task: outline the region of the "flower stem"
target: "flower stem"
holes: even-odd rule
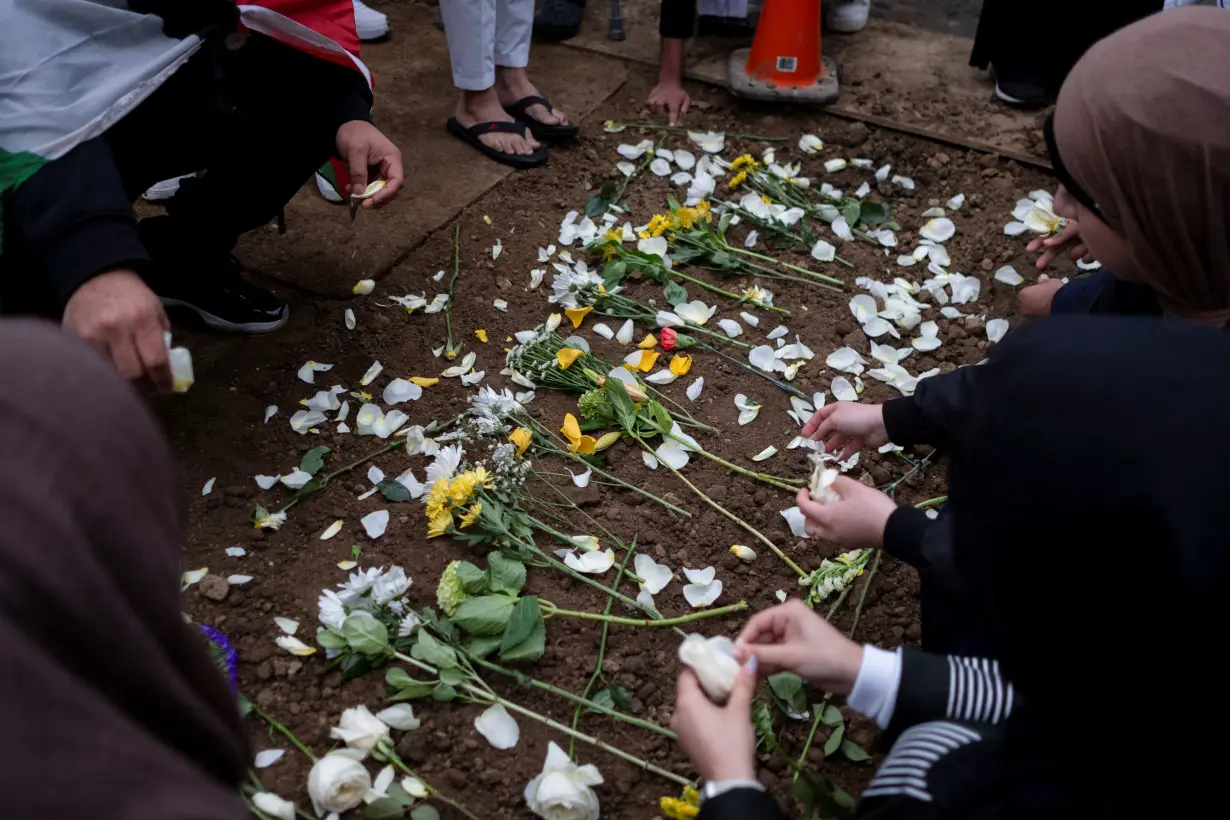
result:
[[[274,729],[285,736],[295,747],[309,758],[314,763],[318,760],[317,756],[308,748],[286,727],[280,722],[264,711],[253,702],[248,700],[251,711],[260,717]]]
[[[440,792],[404,763],[399,756],[394,753],[389,755],[388,762],[403,773],[415,778],[421,783],[431,796],[447,804],[472,820],[480,820],[480,818],[464,806]]]
[[[749,524],[711,499],[678,471],[663,462],[668,469],[706,503],[722,515],[735,523],[755,537],[763,543],[801,578],[806,578],[810,575],[804,571],[765,536]],[[653,451],[643,439],[630,432],[629,434],[647,451],[652,454]]]
[[[730,462],[704,449],[694,451],[732,471],[745,476],[795,493],[804,482],[803,480],[797,480],[798,486],[793,486],[787,482],[791,480],[751,471]],[[664,437],[691,448],[690,444],[682,439],[670,433],[665,433]]]
[[[607,640],[609,632],[609,623],[603,623],[598,650],[593,672],[581,694],[582,698],[588,699],[591,691],[601,675],[605,656]],[[614,586],[618,588],[628,564],[636,551],[635,536],[633,542],[626,551],[623,559],[617,571]],[[573,715],[571,726],[574,730],[578,727],[583,708],[582,704],[577,703]],[[576,737],[570,737],[568,754],[570,758],[575,758]],[[608,596],[604,608],[604,614],[610,614],[614,599]]]
[[[539,722],[565,734],[571,738],[579,739],[650,772],[682,785],[689,785],[690,781],[602,741],[596,737],[579,731],[517,704],[464,680],[459,686],[468,696],[478,701],[492,705],[502,705],[508,710],[516,712]],[[440,671],[432,666],[399,652],[393,652],[394,657],[438,676]]]
[[[914,505],[916,509],[924,509],[932,506],[944,504],[948,499],[947,494],[920,502],[918,504]]]
[[[730,356],[721,351],[714,348],[703,342],[697,341],[697,346],[715,353],[745,371],[758,376],[770,382],[783,391],[803,399],[808,402],[812,402],[812,397],[792,386],[773,377],[754,367]]]
[[[510,535],[510,539],[530,549],[550,565],[564,572],[575,579],[594,587],[611,596],[615,597],[639,611],[646,611],[645,607],[633,599],[622,594],[581,573],[575,571],[560,561],[544,552],[534,544],[520,539],[515,539]],[[547,530],[553,534],[555,534],[555,530]]]
[[[313,487],[306,492],[300,490],[292,500],[278,512],[285,513],[302,501],[324,489],[332,479],[340,475],[351,471],[377,457],[405,445],[405,438],[403,438],[368,454],[353,462],[324,475],[317,484],[314,480],[303,488]]]
[[[833,284],[840,285],[845,284],[842,280],[832,277],[798,266],[743,248],[739,248],[726,243],[726,247],[729,251],[760,260],[774,263],[791,270],[802,273]]]
[[[762,305],[750,302],[742,296],[716,286],[704,281],[678,271],[672,271],[671,275],[678,278],[694,283],[710,291],[727,297],[739,302],[747,302],[760,309],[779,313],[787,315],[792,315],[789,310],[775,306],[767,305]]]
[[[548,617],[558,615],[575,618],[630,626],[653,627],[669,627],[713,617],[717,617],[748,609],[746,600],[714,609],[697,612],[684,616],[656,620],[627,618],[602,614],[562,609],[549,602],[540,600],[540,606]]]

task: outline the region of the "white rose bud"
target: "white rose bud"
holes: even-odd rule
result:
[[[755,551],[748,547],[743,545],[732,545],[729,550],[741,560],[748,563],[754,562],[757,556]]]
[[[810,481],[810,495],[813,501],[820,503],[832,503],[840,500],[840,496],[830,487],[839,475],[839,471],[834,469],[825,469],[822,464],[817,464]]]
[[[598,820],[600,813],[598,799],[591,787],[603,783],[603,778],[594,765],[577,766],[559,746],[551,741],[542,772],[527,784],[524,796],[528,806],[535,815],[546,820]]]
[[[370,753],[380,744],[389,742],[389,727],[370,712],[364,704],[344,711],[337,727],[333,727],[330,732],[330,737],[343,741],[351,748],[362,752],[364,756]]]
[[[372,783],[370,775],[365,766],[355,758],[355,752],[344,750],[325,755],[315,763],[308,776],[308,792],[318,816],[328,812],[344,812],[360,804]]]
[[[293,803],[271,792],[256,792],[251,798],[254,806],[263,813],[279,820],[295,820],[295,807]]]
[[[733,688],[741,666],[733,655],[733,644],[728,637],[718,636],[707,639],[698,634],[689,634],[678,649],[679,660],[695,672],[702,688],[711,700],[720,703],[726,700]]]

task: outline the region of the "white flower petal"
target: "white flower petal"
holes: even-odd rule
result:
[[[287,635],[295,635],[299,626],[299,621],[279,616],[274,617],[275,624]]]
[[[673,383],[678,377],[676,374],[668,369],[662,369],[644,378],[645,381],[656,385],[667,385]]]
[[[268,490],[275,486],[281,477],[280,475],[276,476],[258,475],[253,477],[255,481],[262,490]]]
[[[743,330],[739,323],[730,319],[723,318],[718,320],[717,324],[722,331],[726,333],[728,337],[734,338],[740,336]]]
[[[364,528],[369,538],[375,539],[384,535],[388,525],[390,517],[388,510],[377,510],[363,517],[360,521]]]
[[[775,446],[770,445],[754,456],[750,459],[755,462],[760,462],[766,460],[776,454],[778,451]]]
[[[391,728],[401,731],[410,731],[417,730],[422,722],[414,715],[413,708],[410,704],[398,703],[379,712],[375,716]]]
[[[679,470],[688,464],[690,458],[687,450],[678,442],[668,438],[654,452],[656,459],[660,462],[675,470]]]
[[[328,540],[337,535],[341,530],[344,524],[343,519],[337,519],[319,536],[319,540]]]
[[[502,704],[496,704],[491,706],[474,720],[474,725],[477,731],[496,749],[505,750],[514,748],[518,743],[520,734],[518,725]]]
[[[650,452],[642,450],[641,454],[643,461],[648,468],[655,471],[659,465],[657,458]]]
[[[258,769],[266,768],[274,764],[284,756],[286,750],[280,749],[268,749],[257,753],[254,762],[254,767]]]
[[[597,323],[592,326],[592,330],[599,335],[608,340],[614,338],[614,331],[609,326],[604,323]]]
[[[1007,265],[998,269],[993,276],[995,280],[1014,287],[1023,283],[1024,279],[1011,265]]]
[[[814,154],[820,152],[823,148],[823,143],[819,136],[805,132],[800,138],[797,144],[798,149],[806,154]]]
[[[702,391],[704,386],[704,376],[698,377],[686,388],[686,396],[690,401],[694,401],[698,398]]]
[[[705,584],[689,584],[684,586],[683,593],[688,604],[694,608],[701,608],[709,606],[714,603],[721,594],[723,586],[721,580],[714,580]]]
[[[384,390],[382,396],[384,403],[394,405],[418,399],[422,396],[423,387],[404,379],[398,378],[391,381]]]
[[[941,216],[941,217],[931,219],[920,229],[919,234],[922,238],[941,243],[946,241],[954,236],[956,231],[954,223],[949,219]]]
[[[844,376],[840,376],[833,379],[830,385],[830,389],[834,397],[839,401],[858,401],[859,395],[849,381]]]
[[[628,344],[632,343],[635,330],[633,320],[627,319],[615,336],[616,341],[622,344]]]
[[[673,574],[667,566],[657,563],[652,557],[639,552],[634,559],[634,569],[636,574],[641,580],[641,586],[651,594],[656,595],[672,580]]]
[[[964,205],[966,198],[965,193],[959,193],[946,202],[946,207],[952,210],[959,210]]]
[[[242,557],[246,555],[246,551],[243,547],[233,546],[226,548],[225,553],[228,557]]]
[[[986,336],[990,342],[995,343],[1001,340],[1008,331],[1009,325],[1007,320],[998,318],[987,321],[985,327]]]
[[[836,248],[832,244],[820,238],[814,245],[811,250],[811,256],[819,261],[827,262],[835,260]]]
[[[281,797],[275,793],[264,791],[253,793],[251,798],[253,805],[264,815],[281,820],[296,820],[296,811],[294,803]]]
[[[283,635],[277,638],[275,642],[278,647],[296,656],[309,656],[316,652],[315,648],[307,645],[297,638],[292,636]]]
[[[762,345],[756,347],[749,351],[748,356],[750,363],[759,369],[765,372],[770,373],[774,372],[777,360],[774,349],[770,346],[766,345]]]
[[[1025,233],[1028,229],[1028,227],[1024,222],[1014,221],[1006,224],[1003,229],[1003,233],[1007,236],[1017,236]]]
[[[805,521],[802,511],[796,506],[794,506],[780,512],[780,513],[787,522],[793,535],[800,538],[808,538],[805,528]]]

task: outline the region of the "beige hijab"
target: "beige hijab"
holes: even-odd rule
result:
[[[1094,45],[1076,65],[1061,89],[1054,120],[1054,137],[1066,170],[1096,203],[1111,227],[1126,238],[1139,281],[1153,289],[1166,313],[1199,321],[1224,323],[1230,319],[1230,11],[1203,6],[1164,11],[1125,28]]]

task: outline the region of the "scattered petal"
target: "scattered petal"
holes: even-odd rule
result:
[[[199,582],[208,572],[208,568],[203,568],[184,572],[181,577],[181,589],[190,586]]]
[[[923,238],[935,242],[941,243],[946,241],[954,236],[956,231],[954,223],[950,219],[943,217],[930,219],[920,230],[919,235]]]
[[[659,564],[650,556],[639,552],[634,559],[634,569],[636,574],[641,580],[640,588],[652,595],[658,594],[674,578],[671,570],[663,564]]]
[[[260,489],[265,490],[269,490],[277,484],[281,476],[256,475],[254,479]]]
[[[282,758],[285,753],[284,749],[270,749],[261,751],[255,756],[254,767],[258,769],[266,768],[272,765]]]
[[[215,484],[216,478],[210,478],[205,484],[202,489],[201,494],[202,496],[206,496],[210,494],[213,489]]]
[[[643,461],[648,468],[655,471],[659,465],[658,459],[653,455],[655,454],[642,450],[641,454]]]
[[[785,510],[780,513],[787,522],[794,536],[801,538],[809,538],[805,528],[805,520],[802,512],[796,505]]]
[[[614,338],[614,331],[609,326],[604,323],[597,323],[592,326],[592,330],[597,334],[608,340]]]
[[[319,540],[329,540],[338,534],[341,530],[344,524],[344,520],[340,519],[336,520],[320,535]]]
[[[376,713],[375,717],[393,729],[401,731],[413,731],[418,729],[422,723],[414,714],[413,707],[409,704],[399,703]]]
[[[1007,320],[998,318],[987,321],[985,327],[986,336],[990,342],[995,343],[1001,340],[1008,331],[1009,325]]]
[[[690,384],[686,390],[686,396],[691,401],[695,401],[702,392],[704,384],[704,376],[698,377]]]
[[[369,538],[375,539],[381,537],[386,531],[389,521],[390,515],[387,510],[379,510],[369,514],[361,519],[360,523],[362,524]]]
[[[732,545],[729,550],[741,560],[747,563],[753,562],[757,556],[754,550],[746,546],[740,545]]]
[[[316,652],[316,648],[306,645],[299,639],[292,636],[285,635],[278,637],[275,641],[278,647],[296,656],[310,656]]]
[[[496,704],[491,706],[474,720],[474,725],[477,731],[496,749],[505,750],[514,748],[519,740],[519,728],[516,722],[502,704]]]
[[[806,154],[815,154],[823,150],[823,142],[818,136],[808,133],[804,133],[800,138],[797,145],[800,151]]]
[[[375,285],[374,279],[365,279],[357,282],[352,289],[352,293],[356,295],[367,295],[373,292]]]
[[[299,621],[279,616],[275,616],[274,620],[277,626],[287,635],[295,635],[299,626]]]
[[[274,417],[278,411],[277,405],[270,405],[266,407],[264,415],[264,423],[268,423],[270,419]]]
[[[631,344],[635,330],[633,320],[627,319],[615,336],[616,341],[622,344]]]
[[[587,468],[582,474],[574,474],[569,470],[574,485],[580,488],[584,488],[587,487],[592,476],[592,469]]]
[[[300,380],[310,384],[314,383],[314,376],[316,372],[326,372],[332,369],[333,364],[324,364],[309,360],[299,370],[297,375]]]
[[[826,262],[835,260],[836,250],[834,245],[820,238],[811,249],[811,256],[819,261]]]
[[[776,447],[771,445],[766,448],[756,455],[751,457],[751,460],[755,462],[760,462],[766,460],[776,454],[778,451]]]
[[[353,330],[357,327],[357,322],[354,310],[349,308],[344,311],[344,325],[349,330]]]
[[[721,594],[723,586],[721,580],[712,580],[707,583],[692,583],[684,586],[683,593],[688,604],[694,608],[701,608],[709,606],[714,603]]]
[[[1025,279],[1011,265],[1007,265],[998,269],[993,276],[995,280],[1014,287],[1023,283]]]
[[[946,207],[952,210],[959,210],[964,205],[966,198],[965,193],[959,193],[946,202]]]
[[[830,390],[835,398],[839,401],[858,401],[859,396],[857,392],[851,384],[845,377],[840,376],[833,379],[830,385]]]
[[[228,557],[242,557],[246,555],[246,551],[243,547],[233,546],[226,548],[225,553]]]

